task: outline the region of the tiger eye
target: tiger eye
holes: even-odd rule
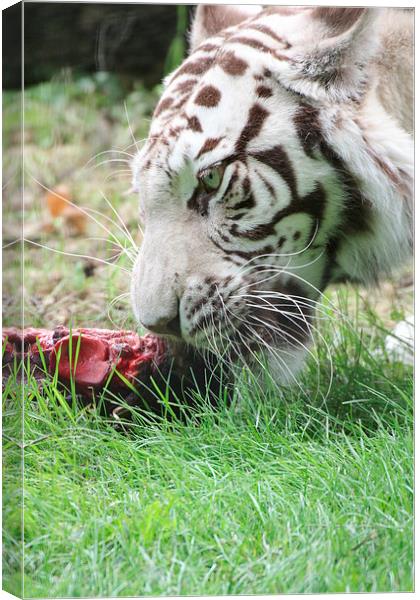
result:
[[[221,184],[223,178],[224,168],[222,165],[217,165],[203,172],[199,177],[199,181],[201,185],[202,185],[206,192],[210,193],[218,190]]]

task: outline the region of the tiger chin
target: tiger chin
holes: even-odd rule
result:
[[[184,347],[237,364],[254,364],[256,355],[264,353],[278,383],[293,381],[311,343],[314,317],[321,294],[330,283],[347,280],[370,286],[409,258],[412,251],[413,144],[412,133],[413,64],[413,10],[401,9],[310,7],[306,8],[200,5],[196,10],[190,36],[190,55],[164,82],[164,92],[154,112],[148,140],[133,161],[133,185],[140,198],[140,215],[146,231],[132,276],[131,295],[135,316],[143,327],[172,341],[177,348]]]

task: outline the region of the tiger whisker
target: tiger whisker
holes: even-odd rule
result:
[[[288,314],[296,320],[302,320],[308,328],[308,330],[304,330],[297,322],[297,327],[305,333],[309,333],[313,343],[316,346],[312,331],[313,329],[318,333],[325,343],[330,360],[331,366],[331,374],[332,372],[332,362],[329,348],[324,338],[319,333],[316,327],[306,319],[298,303],[297,304],[293,298],[293,302],[301,314],[301,316],[299,316],[294,313],[288,313],[280,311],[273,305],[265,307],[264,306],[252,304],[251,306],[253,309],[256,305],[260,308],[270,309],[282,314]],[[317,357],[305,346],[293,338],[291,338],[304,348],[306,352],[310,354],[314,360],[317,366],[318,380],[318,391],[320,384],[320,366]],[[276,333],[281,333],[290,339],[291,336],[288,332],[280,330],[276,327]],[[273,325],[262,321],[260,322],[267,328],[273,329]],[[291,299],[285,295],[279,295],[281,296],[290,301]],[[246,295],[253,298],[258,298],[258,296],[250,295]],[[277,295],[275,299],[279,299]],[[266,303],[267,300],[263,299]],[[249,305],[248,301],[246,305]]]
[[[124,163],[128,165],[132,163],[127,159],[111,158],[100,162],[89,168],[94,169],[101,167],[101,166],[111,164],[116,162],[120,163]]]
[[[141,143],[145,143],[150,139],[159,139],[163,136],[151,136],[135,140],[135,142],[123,147],[124,150],[126,151],[134,146],[137,148],[137,144]],[[132,155],[133,157],[136,155]]]
[[[226,317],[236,334],[238,336],[243,347],[245,347],[249,354],[254,357],[254,353],[247,342],[247,340],[243,333],[239,330],[235,328],[232,321],[228,315],[227,312],[231,312],[227,306],[226,316]],[[228,342],[239,362],[245,369],[249,370],[249,365],[246,361],[243,355],[238,348],[236,348],[232,341],[228,339]],[[259,383],[255,382],[261,393],[263,391]],[[235,374],[234,370],[233,372],[234,376]]]
[[[113,246],[116,246],[121,251],[115,256],[120,256],[124,254],[124,255],[128,257],[129,260],[133,265],[135,260],[135,256],[129,248],[125,248],[113,241],[103,237],[96,237],[92,236],[92,237],[83,238],[87,241],[99,241],[104,242]]]
[[[289,273],[290,276],[296,279],[306,285],[314,291],[324,300],[327,304],[328,305],[337,310],[332,303],[332,301],[318,288],[302,277],[298,275],[295,273]],[[338,314],[344,318],[346,317],[341,312],[341,311]]]
[[[245,297],[268,298],[278,299],[278,298],[287,300],[288,299],[295,299],[302,304],[314,309],[319,313],[325,314],[326,319],[332,319],[333,317],[327,311],[327,307],[322,303],[312,298],[295,294],[288,294],[276,291],[266,290],[268,291],[257,291],[253,294],[244,295]],[[333,306],[328,307],[328,309],[337,314],[334,316],[341,316],[340,311]]]
[[[131,275],[131,270],[127,269],[116,264],[100,258],[88,255],[73,253],[65,251],[61,251],[57,249],[41,244],[27,238],[23,238],[24,243],[25,242],[44,249],[50,251],[67,256],[79,258],[83,258],[99,262],[119,269]]]
[[[312,341],[315,346],[315,339],[313,338],[312,331],[319,333],[318,329],[313,323],[313,322],[306,317],[302,310],[302,303],[296,301],[293,297],[284,296],[284,299],[288,300],[287,304],[280,305],[276,303],[276,306],[264,298],[261,299],[269,305],[265,306],[260,304],[251,304],[247,303],[249,306],[256,307],[262,310],[266,310],[272,312],[276,312],[283,316],[290,317],[294,321],[301,331],[305,334],[309,331]],[[294,302],[293,303],[301,315],[285,310],[280,310],[280,306],[290,307],[290,301]],[[305,329],[299,325],[296,321],[302,321],[308,329]]]
[[[241,287],[239,291],[241,292],[258,285],[259,286],[272,280],[278,278],[281,273],[285,274],[284,273],[284,271],[276,271],[274,274],[259,280],[250,281],[248,284],[241,286]]]
[[[269,276],[269,277],[258,280],[258,279],[253,280],[249,281],[246,285],[241,286],[240,290],[245,290],[252,286],[259,285],[266,282],[276,278],[281,274],[287,273],[286,269],[287,269],[288,265],[280,267],[272,267],[269,269],[262,270],[258,273],[263,274],[267,272],[273,272],[274,274]]]
[[[240,339],[242,343],[251,355],[253,355],[253,352],[247,343],[245,338],[242,334],[234,325],[227,312],[232,312],[228,307],[225,302],[217,286],[216,285],[216,290],[219,296],[226,319],[232,328],[236,333]],[[237,357],[240,362],[247,370],[249,366],[246,362],[242,354],[235,347],[231,340],[226,336],[224,336],[227,340],[229,346],[233,351]],[[254,383],[258,386],[261,392],[262,390],[261,386],[256,382]],[[235,375],[233,368],[231,370],[233,375]]]
[[[246,267],[250,263],[256,260],[267,257],[270,258],[274,257],[275,258],[279,258],[296,256],[306,251],[312,244],[318,232],[319,226],[318,220],[316,223],[316,227],[311,239],[304,248],[296,252],[290,253],[273,253],[263,254],[253,257],[244,263],[241,267]]]
[[[297,386],[303,394],[309,400],[307,393],[303,389],[301,385],[289,367],[284,359],[280,354],[281,351],[285,355],[290,356],[294,358],[292,354],[284,350],[275,349],[271,346],[249,325],[248,328],[254,339],[257,337],[268,352],[274,359],[279,361],[289,374],[292,380]],[[275,385],[279,384],[275,380],[271,373],[269,375]],[[264,370],[265,366],[259,361]]]
[[[296,279],[316,292],[317,296],[319,296],[330,306],[337,311],[336,306],[335,308],[330,299],[318,288],[316,286],[297,274],[292,272],[286,272],[291,277]],[[246,289],[246,287],[251,287],[252,285],[256,285],[260,282],[255,282],[248,285],[240,289]],[[278,274],[284,274],[283,268]]]
[[[214,341],[211,340],[210,337],[208,330],[207,323],[207,316],[205,316],[203,324],[200,326],[199,324],[199,329],[203,332],[208,346],[215,355],[219,358],[220,358],[220,353],[218,348]]]
[[[257,308],[260,310],[266,310],[271,312],[275,312],[279,315],[285,317],[294,323],[299,329],[302,333],[306,335],[308,333],[308,329],[315,327],[302,313],[299,315],[295,313],[285,310],[280,310],[279,308],[263,306],[264,305],[248,304],[246,306],[253,308]],[[282,323],[282,328],[287,330],[291,327]],[[306,325],[307,329],[299,325],[299,321]],[[255,316],[252,312],[250,316]]]
[[[264,264],[253,265],[246,268],[247,269],[240,268],[239,273],[240,276],[245,276],[246,273],[250,273],[250,272],[258,270],[264,267],[273,268],[279,268],[284,269],[285,267],[284,265],[277,267],[271,263],[267,264],[262,263]],[[285,258],[284,256],[276,255],[274,255],[273,258]],[[287,262],[287,267],[291,262],[292,258],[289,258]]]
[[[258,322],[264,326],[268,331],[272,331],[288,338],[289,342],[292,347],[297,349],[299,347],[305,350],[311,357],[319,367],[319,362],[317,358],[305,344],[299,340],[289,332],[287,327],[281,328],[269,323],[253,314],[250,314],[250,318]]]
[[[291,271],[305,268],[315,263],[321,257],[323,253],[321,253],[314,259],[304,264],[300,265],[289,266],[290,262],[289,260],[289,264],[279,267],[272,265],[260,265],[253,267],[256,271],[258,268],[258,274],[274,273],[272,275],[263,279],[252,282],[247,285],[242,287],[241,289],[246,289],[256,285],[260,285],[278,277],[282,274],[289,275]]]
[[[210,309],[210,314],[206,316],[206,320],[207,322],[207,317],[209,317],[211,322],[210,324],[210,328],[207,327],[206,330],[212,335],[212,339],[214,347],[217,349],[217,353],[220,357],[220,352],[217,343],[215,335],[215,325],[213,313]]]
[[[113,232],[109,229],[102,223],[91,214],[97,214],[106,220],[111,222],[120,232],[125,237],[127,237],[126,232],[120,227],[111,219],[106,215],[94,209],[79,206],[70,200],[53,190],[43,184],[31,175],[32,179],[41,187],[45,190],[56,196],[62,200],[67,204],[71,206],[89,218],[109,235],[114,239],[117,244],[121,244],[118,239]],[[104,195],[103,197],[108,202],[109,202]],[[132,239],[130,241],[134,243]]]
[[[295,299],[300,302],[298,303],[302,306],[316,310],[317,312],[325,315],[326,320],[334,318],[326,312],[326,308],[323,304],[309,298],[302,296],[291,294],[285,294],[280,292],[270,291],[264,292],[260,292],[256,291],[255,293],[246,294],[242,294],[242,296],[236,296],[238,297],[256,299],[269,299],[267,298],[290,300]]]
[[[136,146],[136,148],[138,144],[143,143],[143,145],[140,151],[142,150],[148,141],[154,140],[158,140],[162,139],[162,135],[158,136],[151,136],[144,138],[136,140],[135,142],[124,147],[125,151]],[[139,151],[132,155],[133,161],[139,153]]]
[[[287,273],[291,270],[296,270],[300,269],[305,268],[312,265],[318,261],[323,255],[324,254],[324,250],[322,250],[315,258],[308,262],[300,265],[296,265],[290,266],[290,260],[288,266],[283,266],[280,268],[284,271],[283,272]],[[268,265],[263,264],[261,265],[257,265],[253,267],[256,271],[258,268],[258,270],[262,267],[267,267],[269,271],[269,269],[276,269],[277,267],[273,265],[268,264]]]
[[[258,357],[255,351],[251,349],[249,345],[245,340],[244,336],[241,334],[240,330],[236,329],[237,333],[241,339],[242,342],[249,352],[262,368],[264,371],[265,367]],[[254,341],[256,332],[251,327],[248,321],[246,321],[233,313],[226,305],[227,310],[232,313],[233,316],[243,323],[246,329],[252,332],[250,339],[251,342]],[[257,334],[257,336],[263,343],[266,348],[269,347],[266,341],[264,341],[262,337]],[[295,380],[297,384],[297,381],[289,369],[289,373]],[[291,356],[289,352],[283,351],[284,354]],[[274,383],[276,384],[271,374],[269,374]],[[287,369],[288,368],[285,362],[281,359]],[[245,367],[250,367],[244,362]],[[273,353],[274,351],[272,348],[271,350]],[[259,389],[262,391],[262,388]]]
[[[107,316],[110,322],[117,328],[124,326],[124,325],[128,319],[128,314],[126,314],[126,316],[121,323],[115,323],[111,315],[111,310],[116,303],[121,301],[123,299],[121,298],[126,298],[130,296],[131,295],[127,292],[120,294],[114,298],[108,303],[107,312]]]
[[[114,178],[119,177],[122,179],[124,177],[129,177],[131,180],[131,169],[120,169],[114,171],[107,175],[107,176],[104,180],[105,183]]]
[[[99,152],[89,159],[81,168],[82,170],[88,168],[89,164],[102,155],[111,153],[114,154],[122,154],[127,156],[131,159],[133,159],[135,155],[129,153],[123,150],[119,150],[111,149],[112,150],[107,150]],[[128,158],[126,161],[129,162]]]
[[[128,126],[130,133],[137,151],[138,153],[139,151],[139,149],[137,141],[134,135],[134,133],[130,122],[127,105],[126,101],[124,101],[124,108]]]
[[[319,328],[315,327],[313,323],[307,321],[307,320],[302,313],[302,318],[307,326],[311,336],[312,342],[316,349],[317,345],[312,332],[314,331],[317,335],[322,341],[326,349],[328,357],[328,362],[330,366],[330,375],[328,388],[324,400],[328,397],[331,389],[334,370],[333,366],[333,362],[331,352],[328,344],[325,338],[320,331]],[[317,365],[318,377],[318,389],[319,391],[320,375],[320,367],[318,359],[311,353],[308,348],[308,351],[314,360]],[[301,318],[296,315],[297,314],[291,313],[291,316],[298,320]],[[287,314],[286,312],[278,311],[282,314]],[[266,324],[267,326],[271,326],[271,324]],[[283,330],[279,330],[281,334]],[[297,306],[298,310],[299,308],[298,304]],[[259,308],[264,308],[260,306]]]
[[[101,194],[104,199],[107,203],[108,205],[114,213],[121,224],[124,232],[131,243],[134,249],[137,251],[137,246],[128,229],[124,221],[121,216],[103,192],[101,189]]]

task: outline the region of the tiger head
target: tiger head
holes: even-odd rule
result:
[[[158,334],[178,338],[195,347],[246,358],[261,347],[276,355],[281,377],[287,379],[310,341],[314,307],[329,282],[348,280],[370,283],[399,263],[410,250],[411,140],[400,102],[386,102],[380,99],[381,80],[377,57],[383,51],[381,33],[386,15],[379,9],[343,8],[270,8],[199,5],[191,33],[191,54],[166,80],[164,93],[155,111],[147,141],[133,162],[134,186],[138,191],[145,234],[132,276],[132,302],[137,320],[146,328]]]

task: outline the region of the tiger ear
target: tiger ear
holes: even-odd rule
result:
[[[251,5],[211,5],[199,4],[196,10],[193,21],[190,36],[190,52],[192,52],[204,41],[224,29],[238,24],[252,16],[256,15],[261,9],[261,6]]]
[[[283,60],[278,61],[275,70],[281,83],[301,94],[316,99],[331,99],[337,101],[359,96],[367,75],[367,66],[374,54],[377,46],[378,37],[375,32],[375,25],[381,9],[338,7],[317,7],[303,9],[289,17],[277,18],[278,27],[288,46],[285,52],[281,51]]]

